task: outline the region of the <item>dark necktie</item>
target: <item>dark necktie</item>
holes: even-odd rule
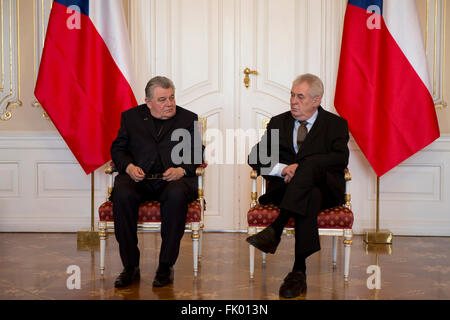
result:
[[[307,126],[307,122],[306,120],[304,121],[300,121],[300,125],[298,129],[297,140],[298,149],[300,150],[300,148],[305,139],[308,132],[307,129],[306,124]]]

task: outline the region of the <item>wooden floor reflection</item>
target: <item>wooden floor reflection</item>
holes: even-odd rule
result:
[[[0,233],[0,299],[8,300],[35,299],[79,300],[114,299],[138,299],[153,300],[157,299],[208,300],[279,300],[278,291],[283,279],[293,265],[293,237],[284,237],[275,255],[268,255],[266,266],[262,266],[260,253],[255,260],[255,279],[249,280],[249,252],[244,233],[204,233],[203,252],[198,279],[193,279],[192,260],[192,245],[189,233],[184,236],[180,255],[175,268],[175,280],[172,286],[154,289],[152,283],[157,264],[160,242],[159,233],[139,233],[141,253],[141,281],[121,291],[114,288],[114,280],[122,268],[114,235],[110,235],[108,240],[105,275],[99,275],[99,250],[77,250],[77,234],[31,233]],[[337,267],[333,269],[331,265],[331,237],[321,238],[322,250],[307,259],[307,293],[297,299],[312,300],[399,299],[413,300],[418,299],[450,300],[450,237],[394,237],[391,254],[382,249],[378,254],[367,250],[361,236],[355,236],[352,247],[350,281],[346,284],[343,280],[343,247],[339,246]],[[378,263],[381,269],[381,290],[369,290],[367,286],[367,267]],[[78,265],[81,270],[81,289],[68,290],[66,284],[69,275],[66,270],[69,265]]]

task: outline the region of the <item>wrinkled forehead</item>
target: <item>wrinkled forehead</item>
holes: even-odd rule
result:
[[[167,88],[159,87],[155,87],[153,91],[153,98],[157,99],[162,98],[168,98],[174,95],[174,92],[173,88]]]
[[[298,94],[309,95],[309,92],[310,86],[305,80],[304,82],[296,83],[293,84],[291,89],[291,93],[298,95]]]

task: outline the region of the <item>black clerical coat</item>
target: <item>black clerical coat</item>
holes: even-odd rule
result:
[[[175,116],[167,120],[164,120],[160,132],[157,132],[153,119],[146,104],[142,104],[123,112],[121,118],[121,125],[117,137],[113,142],[111,148],[111,152],[112,160],[120,173],[125,173],[127,166],[131,163],[142,168],[146,174],[151,174],[162,173],[170,167],[182,167],[186,172],[192,187],[196,187],[195,171],[198,165],[202,163],[202,149],[201,138],[197,127],[198,115],[181,107],[177,106]],[[188,161],[176,162],[176,158],[183,159],[187,155]],[[187,131],[181,131],[173,132],[178,129],[184,129]],[[185,133],[189,133],[186,137]]]

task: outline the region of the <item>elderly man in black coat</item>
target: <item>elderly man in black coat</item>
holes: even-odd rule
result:
[[[197,125],[198,115],[176,105],[174,93],[175,87],[170,79],[158,76],[151,79],[148,83],[145,90],[146,97],[145,104],[134,107],[122,113],[119,132],[111,147],[111,155],[119,173],[115,179],[111,198],[113,206],[115,236],[119,244],[120,255],[124,268],[122,272],[115,281],[115,287],[125,287],[140,278],[139,262],[140,254],[138,247],[137,224],[139,206],[143,201],[158,200],[161,206],[161,234],[162,240],[159,258],[159,265],[153,283],[155,287],[165,286],[173,282],[173,267],[178,257],[181,239],[184,233],[188,204],[196,198],[197,182],[195,171],[198,165],[202,163],[202,144]]]
[[[268,180],[267,192],[258,199],[261,204],[273,203],[280,207],[280,214],[271,225],[259,233],[246,239],[249,243],[266,253],[274,253],[280,241],[283,229],[291,217],[295,219],[295,261],[292,271],[286,277],[279,291],[280,297],[291,298],[298,296],[306,290],[306,258],[320,249],[317,221],[317,214],[322,209],[344,203],[345,182],[344,171],[348,163],[349,153],[348,146],[349,134],[346,120],[325,110],[320,106],[324,90],[322,81],[316,76],[308,74],[297,77],[292,86],[289,111],[271,118],[265,134],[259,143],[254,146],[249,156],[249,165]],[[270,157],[261,157],[266,154]]]

